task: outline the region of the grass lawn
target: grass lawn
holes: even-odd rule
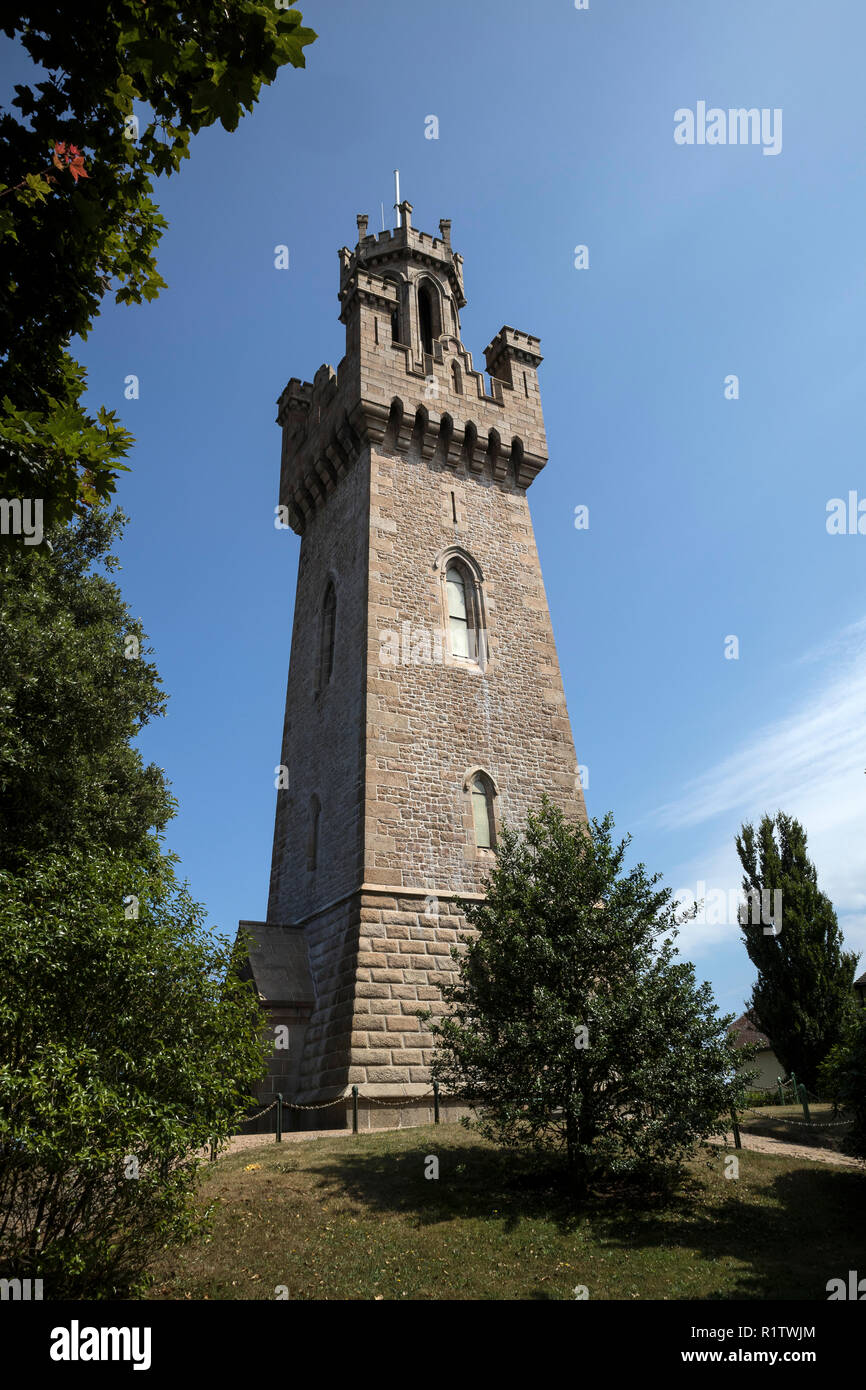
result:
[[[576,1208],[531,1161],[500,1150],[455,1124],[279,1145],[272,1142],[221,1159],[206,1171],[200,1200],[216,1205],[211,1237],[159,1258],[150,1299],[274,1299],[277,1285],[285,1285],[290,1299],[573,1299],[575,1286],[586,1286],[590,1299],[826,1299],[826,1281],[862,1266],[866,1223],[866,1175],[853,1170],[741,1151],[738,1180],[724,1179],[724,1149],[696,1159],[678,1196],[664,1205],[627,1198],[621,1193],[594,1196],[583,1209]],[[439,1157],[439,1179],[424,1178],[427,1155]]]

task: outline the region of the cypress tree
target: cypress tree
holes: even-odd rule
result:
[[[743,887],[747,902],[740,909],[740,923],[748,955],[759,973],[748,1008],[766,1032],[782,1065],[813,1090],[816,1085],[818,1067],[843,1034],[854,1004],[853,983],[858,954],[843,950],[843,939],[832,903],[818,886],[816,869],[808,856],[806,831],[796,819],[780,811],[774,816],[764,815],[757,831],[751,823],[744,824],[735,842],[744,873]]]

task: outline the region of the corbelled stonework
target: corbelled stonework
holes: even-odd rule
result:
[[[292,378],[280,397],[278,419],[283,434],[280,503],[301,541],[282,753],[290,785],[278,794],[267,924],[255,928],[272,965],[282,929],[292,946],[295,998],[269,999],[265,973],[253,957],[251,969],[266,1008],[292,1021],[288,1059],[277,1054],[263,1098],[278,1088],[303,1103],[340,1097],[331,1122],[345,1123],[345,1096],[358,1084],[366,1123],[394,1123],[396,1111],[363,1106],[364,1098],[403,1097],[402,1123],[428,1119],[429,1071],[431,1039],[417,1018],[419,1009],[441,1009],[439,986],[455,967],[449,952],[463,926],[452,900],[480,893],[495,850],[479,846],[471,801],[475,776],[481,774],[494,826],[522,820],[544,790],[572,817],[585,818],[578,769],[525,490],[548,460],[537,376],[539,339],[504,326],[485,351],[488,375],[476,370],[460,338],[459,311],[465,303],[462,258],[450,249],[450,222],[441,222],[439,239],[411,228],[411,206],[403,203],[400,228],[371,237],[361,216],[357,246],[340,252],[340,317],[346,328],[346,353],[336,372],[323,365],[311,383]],[[461,655],[449,618],[447,577],[457,565],[471,597],[472,656]],[[297,963],[298,932],[306,944],[306,970]],[[331,590],[333,633],[324,608]]]

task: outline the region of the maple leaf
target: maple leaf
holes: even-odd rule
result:
[[[67,148],[65,142],[55,142],[52,163],[59,169],[68,168],[72,175],[75,183],[82,177],[89,177],[84,166],[84,157],[77,145],[71,145]]]
[[[84,157],[77,146],[70,144],[69,151],[68,166],[75,182],[77,183],[79,177],[89,177],[84,167]]]

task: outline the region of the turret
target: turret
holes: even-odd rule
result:
[[[463,462],[471,473],[525,490],[548,459],[537,377],[541,357],[538,338],[505,325],[485,350],[487,373],[477,370],[462,341],[459,313],[466,303],[462,258],[451,246],[451,220],[441,219],[438,238],[412,227],[412,204],[400,202],[398,227],[375,234],[368,233],[369,216],[357,214],[357,245],[340,249],[339,317],[346,330],[346,353],[337,370],[322,366],[312,384],[292,379],[280,398],[278,420],[283,428],[283,464],[280,497],[294,529],[301,533],[310,510],[335,487],[364,443],[404,452],[414,443],[423,458],[438,456],[451,468]]]

